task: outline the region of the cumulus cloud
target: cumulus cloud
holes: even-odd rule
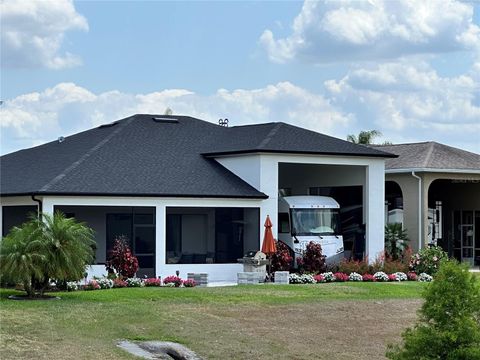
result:
[[[452,0],[405,0],[401,1],[379,0],[360,1],[354,0],[331,1],[323,0],[319,1],[305,1],[300,13],[294,20],[291,34],[284,38],[276,39],[274,33],[267,28],[260,37],[260,42],[266,50],[270,59],[281,63],[296,59],[302,61],[314,63],[345,61],[389,59],[415,54],[442,53],[463,50],[480,49],[480,28],[473,23],[473,6],[469,3]]]
[[[1,122],[2,153],[6,153],[77,132],[137,113],[162,114],[168,106],[177,114],[183,114],[193,116],[216,123],[219,118],[229,118],[231,125],[239,125],[275,121],[283,121],[329,134],[345,132],[354,119],[353,115],[336,109],[329,100],[318,94],[312,93],[289,82],[283,82],[252,90],[241,89],[233,90],[220,89],[213,94],[202,96],[185,89],[171,89],[145,94],[131,94],[118,91],[112,91],[96,94],[73,83],[61,83],[44,91],[26,94],[6,101],[0,110]]]
[[[351,71],[340,80],[330,80],[325,82],[325,86],[330,94],[329,98],[333,104],[345,111],[353,111],[360,119],[371,119],[371,128],[381,129],[388,140],[395,142],[426,140],[433,140],[447,143],[480,153],[480,108],[478,66],[474,65],[466,74],[454,77],[442,77],[426,63],[415,64],[401,63],[386,63]]]
[[[68,52],[61,53],[61,48],[66,32],[74,30],[88,31],[88,24],[86,19],[76,11],[72,0],[38,1],[5,0],[0,3],[1,39],[1,62],[3,67],[44,67],[54,69],[67,68],[81,64],[81,59],[77,56]]]

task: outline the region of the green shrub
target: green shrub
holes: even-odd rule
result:
[[[362,275],[369,272],[369,265],[367,261],[365,260],[351,260],[343,259],[340,263],[337,272],[341,272],[349,275],[354,272]]]
[[[469,272],[465,265],[459,265],[455,262],[451,261],[442,263],[435,279],[426,289],[423,295],[425,301],[419,312],[419,319],[414,328],[408,329],[402,334],[403,342],[402,346],[390,346],[386,354],[389,359],[398,360],[433,359],[458,360],[469,360],[480,359],[480,283]]]
[[[406,273],[409,271],[409,264],[404,262],[400,260],[394,260],[390,258],[386,258],[383,265],[383,271],[388,274],[392,274],[397,272],[401,272]]]
[[[411,256],[410,265],[410,269],[418,274],[422,273],[426,273],[433,276],[437,272],[439,268],[441,263],[448,260],[448,254],[440,247],[433,246],[422,249],[417,253]]]

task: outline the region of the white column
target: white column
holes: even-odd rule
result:
[[[166,209],[164,205],[156,205],[156,216],[155,227],[156,231],[155,242],[155,273],[156,277],[161,275],[162,271],[165,267],[166,255]]]
[[[366,167],[366,201],[365,205],[366,219],[366,254],[368,257],[369,262],[373,262],[377,256],[384,252],[384,204],[385,198],[384,194],[385,190],[384,169],[384,165],[383,160],[373,161]]]
[[[54,199],[44,197],[42,203],[42,211],[43,213],[53,215],[54,211]]]
[[[260,223],[261,235],[260,250],[263,241],[264,223],[268,214],[273,225],[272,230],[274,238],[278,238],[278,162],[275,158],[267,155],[262,155],[261,160],[261,169],[260,188],[259,190],[269,196],[269,198],[262,201],[260,212]]]

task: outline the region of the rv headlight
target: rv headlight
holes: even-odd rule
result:
[[[344,251],[344,247],[341,247],[337,249],[336,253],[338,254]]]

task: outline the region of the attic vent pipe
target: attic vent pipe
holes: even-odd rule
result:
[[[229,120],[226,118],[224,119],[219,119],[219,122],[218,120],[219,125],[224,127],[228,127]]]
[[[178,119],[174,118],[166,117],[152,117],[152,119],[154,122],[161,123],[178,123]]]
[[[61,135],[58,139],[58,143],[61,143],[65,141],[65,138],[62,136]]]

